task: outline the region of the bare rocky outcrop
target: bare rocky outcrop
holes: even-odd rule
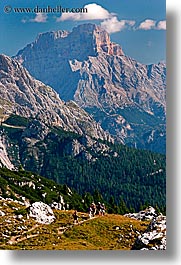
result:
[[[144,210],[141,211],[137,213],[129,213],[124,215],[124,216],[139,220],[148,220],[148,221],[153,219],[159,215],[157,214],[155,209],[151,206],[150,206]]]
[[[125,214],[124,216],[128,217],[142,221],[150,221],[150,223],[147,228],[143,233],[138,236],[132,248],[134,250],[166,250],[166,218],[167,217],[162,214],[157,212],[153,207],[149,206],[148,208],[137,213],[133,213]]]
[[[166,216],[160,215],[159,215],[152,220],[147,229],[143,234],[139,235],[134,244],[133,249],[140,250],[166,250]]]

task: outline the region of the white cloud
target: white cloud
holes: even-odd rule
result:
[[[148,41],[147,43],[147,47],[149,47],[149,49],[152,45],[152,41]]]
[[[27,21],[28,20],[24,18],[21,20],[22,23],[26,23]]]
[[[115,16],[109,19],[107,19],[102,22],[101,23],[102,28],[103,28],[109,33],[119,32],[120,31],[126,28],[127,27],[133,27],[135,25],[135,21],[131,20],[117,20],[119,19]]]
[[[135,27],[136,21],[132,20],[119,20],[116,14],[115,13],[111,13],[106,9],[102,7],[102,6],[95,3],[91,3],[86,5],[81,9],[84,9],[88,11],[86,12],[72,13],[62,13],[61,17],[56,18],[57,22],[59,22],[69,20],[75,21],[96,20],[101,20],[103,21],[99,24],[109,33],[113,33],[121,31],[126,28],[126,29],[143,30],[152,30],[150,29],[159,30],[165,30],[166,28],[166,21],[157,21],[150,19],[146,19],[140,23],[138,27]],[[32,22],[46,22],[47,17],[44,17],[38,16],[42,14],[38,14]]]
[[[141,23],[140,24],[138,28],[139,29],[144,30],[148,30],[155,29],[156,21],[149,19],[147,19]]]
[[[157,24],[156,29],[159,30],[166,30],[166,22],[164,19],[163,21],[159,21]]]
[[[87,10],[87,14],[85,11],[85,13],[81,12],[77,13],[64,13],[58,18],[57,19],[58,23],[60,21],[71,20],[75,21],[92,20],[103,20],[111,17],[112,15],[110,12],[101,6],[96,4],[96,3],[92,3],[84,6],[83,8]]]
[[[32,22],[43,23],[47,22],[47,14],[41,13],[37,13],[34,19],[31,19],[28,21]]]
[[[156,22],[155,20],[147,19],[145,20],[141,23],[140,24],[137,29],[146,30],[152,30],[150,29],[159,30],[166,30],[166,22],[165,20]]]
[[[48,19],[47,14],[39,13],[37,13],[35,17],[35,18],[32,19],[24,18],[20,21],[23,23],[32,22],[40,23],[44,23],[47,22],[47,17]]]

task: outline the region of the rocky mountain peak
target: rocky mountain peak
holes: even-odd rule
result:
[[[34,42],[26,46],[25,49],[19,51],[17,55],[19,60],[22,62],[31,60],[38,48],[40,54],[42,49],[48,51],[51,49],[51,54],[55,53],[57,58],[63,58],[83,60],[88,58],[88,56],[97,56],[98,53],[105,53],[111,55],[119,55],[117,56],[123,55],[122,48],[117,44],[111,42],[109,34],[103,29],[98,25],[87,23],[89,24],[83,24],[73,28],[72,32],[61,30],[48,32],[44,33],[40,33]],[[26,60],[23,55],[26,50],[31,50],[30,55]],[[84,47],[84,49],[81,48]]]
[[[16,57],[31,74],[33,76],[44,83],[54,88],[59,94],[62,99],[66,101],[73,100],[93,116],[96,121],[100,122],[101,126],[118,140],[124,143],[137,148],[149,149],[153,151],[165,153],[165,137],[166,133],[165,129],[166,111],[166,67],[165,63],[154,64],[148,65],[142,64],[131,58],[123,54],[122,50],[119,44],[115,44],[111,42],[109,34],[99,26],[90,23],[77,26],[69,33],[58,32],[42,34],[37,40],[19,52]],[[41,42],[39,39],[46,38]]]

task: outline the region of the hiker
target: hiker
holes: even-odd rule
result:
[[[105,204],[103,202],[101,205],[101,215],[105,215],[106,209]]]
[[[99,215],[99,216],[103,216],[105,213],[105,205],[103,202],[102,205],[99,201],[97,207],[97,211]]]
[[[72,216],[73,216],[74,222],[74,224],[78,224],[78,219],[79,217],[77,213],[77,210],[75,210]]]
[[[94,202],[91,204],[92,212],[92,216],[94,217],[96,213],[96,206]]]
[[[100,202],[98,202],[97,208],[97,212],[99,216],[102,215],[102,208],[101,210],[102,206]]]
[[[94,202],[90,205],[88,212],[89,210],[89,218],[91,218],[95,216],[96,212],[96,206]]]
[[[89,214],[89,217],[91,220],[92,216],[92,207],[90,206],[88,210]]]

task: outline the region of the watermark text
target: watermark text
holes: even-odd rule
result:
[[[57,13],[61,14],[64,13],[88,13],[88,12],[87,8],[83,7],[77,7],[73,8],[63,7],[60,5],[58,5],[54,7],[49,6],[49,5],[45,7],[41,7],[37,6],[32,8],[30,7],[13,7],[9,5],[5,5],[7,6],[4,6],[4,12],[8,14],[13,13],[33,13],[35,14],[42,13],[46,14],[51,13],[49,14],[54,13],[54,14]]]

